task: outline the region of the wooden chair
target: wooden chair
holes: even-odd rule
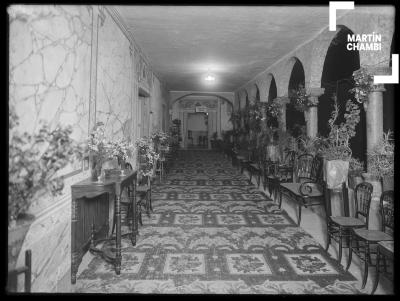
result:
[[[393,235],[385,232],[389,230],[393,233],[394,227],[394,191],[386,191],[382,193],[380,200],[380,212],[382,220],[382,230],[357,229],[353,229],[350,238],[350,243],[349,256],[346,270],[348,270],[352,261],[352,253],[355,252],[364,264],[364,274],[362,284],[362,288],[364,288],[366,284],[368,276],[368,267],[373,266],[371,258],[371,254],[377,254],[370,246],[375,246],[382,241],[393,241]],[[351,245],[356,241],[356,246]]]
[[[24,292],[31,292],[31,283],[32,261],[32,257],[31,250],[26,250],[25,253],[25,265],[8,271],[7,287],[7,291],[10,292],[17,292],[18,290],[18,275],[22,274],[23,272],[24,276]]]
[[[250,178],[249,177],[249,182],[251,183],[253,175],[258,177],[256,178],[257,182],[257,187],[259,187],[261,181],[261,177],[263,172],[264,158],[263,149],[264,148],[261,147],[254,149],[252,153],[252,157],[250,162],[248,162],[248,167]]]
[[[188,141],[190,141],[190,144],[188,145],[193,146],[193,140],[192,131],[190,130],[188,130]]]
[[[155,174],[157,175],[158,173],[159,177],[159,182],[161,183],[164,176],[164,169],[165,157],[163,151],[161,151],[160,154],[160,156],[156,163]]]
[[[377,249],[376,270],[376,275],[375,279],[371,293],[371,296],[375,292],[379,282],[379,277],[381,272],[383,272],[387,274],[386,259],[391,260],[389,261],[393,262],[394,254],[394,241],[381,241],[377,243]],[[380,268],[380,263],[382,259],[383,261],[383,267],[384,267],[383,271]],[[392,275],[393,277],[393,272]]]
[[[367,228],[369,217],[369,212],[373,189],[372,185],[366,181],[357,185],[355,189],[355,217],[337,216],[331,216],[331,211],[330,204],[327,204],[326,208],[327,216],[327,244],[325,250],[328,251],[332,239],[339,243],[339,250],[338,261],[341,262],[342,256],[342,251],[343,247],[349,248],[349,238],[351,234],[351,229],[360,228]],[[342,191],[346,188],[344,182],[342,185]],[[342,246],[345,239],[346,245]]]
[[[296,152],[292,151],[287,151],[284,155],[284,159],[280,162],[275,162],[269,161],[267,166],[268,170],[268,173],[264,173],[264,190],[268,183],[268,188],[270,192],[271,197],[273,193],[276,199],[279,188],[280,183],[286,183],[293,182],[294,167],[296,155]]]
[[[144,207],[149,218],[150,216],[150,211],[152,211],[151,196],[151,187],[152,181],[151,176],[143,176],[143,175],[138,177],[138,184],[136,188],[136,192],[138,197],[137,199],[138,209],[137,211],[139,224],[143,226],[142,219],[142,207]]]
[[[301,219],[301,212],[303,205],[304,207],[319,206],[324,205],[324,192],[325,186],[322,179],[323,161],[321,157],[306,154],[299,156],[298,161],[300,164],[297,168],[297,180],[302,182],[288,183],[279,183],[279,208],[281,208],[282,200],[282,194],[284,194],[291,199],[296,201],[298,206],[298,225],[300,225]]]
[[[247,165],[250,161],[250,157],[251,155],[249,151],[245,150],[239,150],[237,157],[236,157],[238,161],[240,170],[240,172],[242,175],[244,170],[247,166]]]

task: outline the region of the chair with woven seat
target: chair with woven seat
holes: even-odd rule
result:
[[[394,241],[381,241],[377,243],[377,249],[376,270],[376,274],[375,279],[371,293],[372,295],[376,291],[379,281],[379,277],[381,272],[387,273],[386,259],[388,259],[393,262],[394,254]],[[383,271],[381,271],[380,267],[380,263],[382,259],[383,261],[383,267],[384,267]]]
[[[281,208],[282,202],[282,196],[283,194],[287,196],[291,199],[297,202],[298,208],[298,225],[300,225],[302,207],[308,208],[308,207],[324,205],[324,191],[325,187],[323,182],[322,171],[323,159],[319,156],[314,156],[316,157],[306,154],[299,156],[298,161],[301,164],[296,168],[297,172],[297,178],[298,182],[290,183],[279,183],[279,208]],[[312,160],[308,160],[311,156]]]
[[[356,228],[366,228],[369,220],[369,212],[373,189],[372,185],[366,181],[357,185],[355,189],[355,213],[354,217],[342,216],[332,216],[330,204],[326,204],[327,222],[327,243],[325,251],[328,251],[332,239],[339,243],[339,250],[338,261],[341,262],[342,256],[342,251],[343,247],[349,248],[349,238],[351,234],[350,230]],[[342,191],[346,188],[344,182],[342,185]],[[345,239],[346,245],[342,246]],[[364,221],[360,218],[364,218]]]
[[[381,226],[382,230],[371,230],[364,228],[352,229],[350,239],[349,257],[346,269],[348,270],[352,261],[352,253],[355,252],[364,264],[364,274],[362,284],[362,288],[364,288],[366,284],[368,276],[368,267],[377,265],[372,265],[371,254],[376,254],[376,250],[374,251],[370,246],[375,246],[382,241],[393,241],[394,219],[394,191],[386,191],[382,193],[380,200],[380,211],[382,222]],[[356,241],[356,246],[351,245]],[[388,234],[387,231],[391,231]]]

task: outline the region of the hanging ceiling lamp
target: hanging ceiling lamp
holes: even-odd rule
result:
[[[205,80],[208,82],[214,82],[215,80],[215,76],[211,73],[209,69],[208,68],[207,76],[206,74]]]

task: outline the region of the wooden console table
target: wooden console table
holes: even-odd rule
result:
[[[80,264],[85,253],[89,248],[91,252],[100,253],[105,260],[112,263],[115,267],[116,274],[120,275],[121,261],[121,199],[122,193],[126,188],[131,187],[128,191],[128,197],[131,204],[133,220],[132,231],[123,235],[130,235],[132,244],[136,245],[136,235],[138,231],[138,225],[136,215],[136,189],[137,171],[125,170],[125,175],[121,176],[119,171],[108,178],[98,181],[93,181],[89,178],[79,182],[71,186],[72,205],[71,216],[71,283],[76,284],[76,275]],[[116,235],[110,237],[108,234],[110,226],[109,223],[109,199],[110,195],[115,201],[115,213]],[[107,251],[106,247],[104,251],[95,248],[95,244],[102,241],[115,239],[115,253]]]

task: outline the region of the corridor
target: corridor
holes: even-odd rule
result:
[[[351,9],[336,8],[336,23],[331,19],[332,0],[317,6],[299,3],[280,5],[123,5],[79,5],[13,4],[8,6],[8,110],[4,111],[8,120],[8,269],[6,290],[10,293],[140,293],[313,294],[393,294],[394,248],[394,83],[398,54],[395,32],[396,7],[388,4],[359,5],[356,1]],[[372,36],[380,51],[370,50],[363,38]]]
[[[173,167],[163,182],[154,186],[152,191],[153,211],[149,218],[143,213],[144,224],[139,230],[136,246],[132,246],[129,239],[124,239],[122,245],[122,267],[120,276],[115,275],[113,267],[98,257],[88,254],[85,260],[90,262],[79,274],[75,292],[106,293],[216,293],[241,294],[255,293],[264,294],[359,294],[356,278],[346,271],[306,232],[295,224],[285,211],[280,211],[273,201],[253,185],[249,185],[248,178],[237,171],[223,154],[211,151],[180,151]]]

